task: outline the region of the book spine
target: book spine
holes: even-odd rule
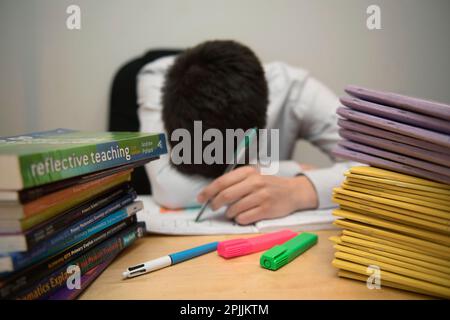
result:
[[[126,139],[93,145],[88,145],[20,156],[19,161],[23,185],[24,188],[28,188],[54,182],[72,177],[86,174],[105,169],[159,156],[168,152],[164,134],[153,135]]]
[[[42,260],[57,253],[74,244],[87,238],[96,233],[101,231],[114,224],[134,214],[138,211],[142,209],[142,202],[136,202],[124,208],[119,210],[99,221],[86,230],[76,234],[60,244],[55,246],[50,246],[47,244],[41,244],[37,246],[29,252],[17,252],[6,254],[1,254],[0,257],[10,257],[14,271],[19,270],[25,267]]]
[[[44,243],[42,245],[54,246],[59,244],[68,239],[75,234],[81,232],[87,228],[91,225],[103,218],[109,215],[123,207],[131,203],[136,198],[137,194],[133,191],[108,205],[72,224],[67,227],[67,223],[65,228],[51,237],[41,241],[34,241],[27,236],[27,242],[28,250],[32,249],[38,244]],[[47,241],[46,245],[43,241]]]
[[[81,286],[80,290],[70,290],[65,286],[57,290],[52,294],[45,298],[48,300],[74,300],[110,265],[114,259],[114,257],[110,259],[87,271],[81,278]],[[136,227],[133,233],[130,234],[131,240],[133,237],[137,238],[141,237],[145,232],[145,223],[139,223]]]
[[[75,300],[95,279],[99,277],[104,270],[113,262],[114,258],[110,258],[109,260],[103,262],[89,270],[81,276],[81,289],[71,290],[66,287],[62,287],[56,290],[55,292],[44,298],[41,300]]]
[[[125,196],[124,198],[89,216],[71,225],[61,232],[50,238],[38,244],[50,248],[56,246],[65,245],[66,241],[70,241],[71,237],[72,237],[83,232],[96,223],[102,219],[114,214],[118,216],[117,218],[118,220],[126,218],[125,213],[117,213],[116,211],[124,207],[133,201],[136,195],[130,194],[129,196]]]
[[[4,299],[19,291],[46,276],[51,272],[59,268],[67,262],[80,256],[98,244],[119,232],[129,227],[137,222],[137,217],[134,215],[100,232],[54,256],[49,259],[19,272],[4,276],[0,281],[0,299]]]
[[[118,173],[79,185],[70,187],[42,197],[42,198],[35,200],[22,206],[24,217],[29,218],[33,216],[38,216],[38,220],[42,216],[54,216],[62,212],[98,195],[99,194],[108,190],[131,179],[131,170]]]
[[[32,188],[22,190],[18,191],[20,203],[24,204],[30,202],[39,198],[43,196],[57,191],[72,186],[83,184],[90,181],[97,180],[104,177],[109,176],[113,174],[136,168],[144,165],[150,161],[148,159],[139,161],[119,166],[80,176],[67,179],[52,183],[39,186]]]
[[[27,230],[32,228],[32,227],[45,222],[53,218],[58,216],[66,210],[67,210],[93,198],[106,191],[114,188],[129,181],[130,181],[130,175],[125,175],[127,176],[117,177],[112,181],[111,181],[91,190],[86,192],[83,197],[84,199],[80,201],[81,195],[78,200],[73,201],[68,207],[67,202],[63,207],[56,211],[52,208],[46,212],[42,212],[38,214],[22,219],[22,225],[23,229]]]
[[[66,227],[66,226],[83,217],[87,216],[124,196],[126,194],[131,191],[129,184],[125,184],[111,192],[104,194],[94,199],[75,208],[69,210],[62,214],[55,217],[50,220],[40,224],[25,232],[27,242],[31,246],[47,238]]]
[[[73,274],[70,268],[75,266],[79,267],[80,277],[103,262],[114,259],[120,252],[133,243],[134,243],[138,236],[134,230],[131,233],[125,234],[115,237],[114,236],[93,248],[81,257],[71,261],[62,267],[32,285],[13,297],[14,299],[21,300],[31,300],[42,299],[48,296],[56,290],[64,287],[68,287],[67,283],[71,275]]]

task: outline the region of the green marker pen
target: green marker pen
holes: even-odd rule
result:
[[[302,233],[284,243],[280,245],[276,245],[261,255],[260,262],[261,267],[271,270],[277,270],[290,262],[296,258],[301,254],[317,243],[318,239],[318,235],[311,233]]]

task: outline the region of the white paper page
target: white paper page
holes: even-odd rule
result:
[[[264,220],[257,222],[256,226],[260,232],[271,232],[277,230],[288,228],[296,232],[307,231],[337,229],[337,227],[333,225],[333,221],[337,218],[331,214],[333,209],[325,209],[323,210],[312,210],[295,212],[285,217],[276,219]]]
[[[142,221],[146,223],[147,232],[175,235],[197,235],[220,234],[233,234],[256,233],[258,231],[254,225],[246,226],[241,226],[228,219],[224,215],[224,210],[219,210],[215,212],[208,209],[205,211],[200,222],[194,222],[200,208],[162,211],[160,207],[152,200],[150,196],[139,196],[138,200],[144,201],[144,209],[137,214],[138,221]]]
[[[148,232],[175,235],[197,235],[220,234],[237,234],[248,233],[269,232],[286,228],[296,231],[309,231],[331,229],[337,228],[331,223],[336,219],[331,213],[332,209],[307,211],[294,213],[286,217],[277,219],[265,220],[258,222],[254,225],[246,226],[240,226],[226,218],[222,209],[215,212],[207,209],[201,219],[204,221],[196,223],[194,220],[200,208],[168,211],[162,214],[161,207],[156,204],[150,196],[140,196],[138,199],[144,202],[144,210],[138,212],[137,216],[139,221],[144,221]]]

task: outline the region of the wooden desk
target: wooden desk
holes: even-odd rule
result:
[[[260,253],[229,260],[223,259],[214,252],[186,262],[135,278],[122,280],[120,275],[128,266],[188,248],[210,242],[233,238],[237,236],[148,236],[139,240],[110,265],[99,278],[81,295],[80,299],[415,299],[428,298],[421,295],[385,287],[378,290],[369,290],[363,282],[339,278],[336,269],[330,265],[335,251],[328,238],[333,235],[337,235],[340,231],[319,231],[319,243],[292,262],[275,272],[263,269],[259,265]]]

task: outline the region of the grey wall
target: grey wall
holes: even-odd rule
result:
[[[352,83],[450,102],[450,18],[450,0],[340,0],[301,1],[297,0],[179,0],[0,0],[0,136],[59,127],[67,127],[88,130],[104,130],[106,126],[108,94],[112,76],[121,64],[153,47],[185,47],[212,38],[230,38],[244,42],[254,49],[263,61],[281,60],[307,69],[340,95],[345,84]],[[82,11],[82,30],[70,31],[65,28],[66,8],[69,4],[78,4]],[[370,31],[365,27],[366,9],[369,4],[378,4],[382,11],[382,30]]]

